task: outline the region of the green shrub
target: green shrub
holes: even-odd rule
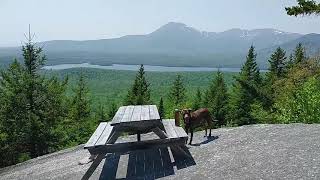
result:
[[[320,123],[320,83],[319,79],[315,76],[310,78],[299,88],[291,93],[287,93],[287,96],[280,98],[275,104],[275,106],[278,110],[276,118],[285,123],[294,123],[298,122],[305,123]]]

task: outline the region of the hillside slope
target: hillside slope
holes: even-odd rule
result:
[[[107,156],[108,163],[102,162],[94,174],[91,179],[111,179],[115,178],[140,179],[152,179],[156,178],[171,179],[320,179],[320,125],[291,124],[289,125],[260,125],[246,126],[234,128],[223,128],[212,131],[215,138],[207,140],[203,136],[203,132],[196,132],[194,141],[195,145],[189,146],[189,150],[195,161],[178,161],[172,164],[169,155],[166,156],[167,151],[161,149],[162,157],[162,166],[156,163],[159,156],[150,151],[132,153],[120,156],[116,155],[111,155]],[[80,146],[63,151],[34,159],[18,165],[0,169],[0,179],[66,179],[80,179],[88,168],[90,164],[78,166],[78,161],[89,156],[88,152]],[[129,139],[134,140],[135,136],[130,136]]]

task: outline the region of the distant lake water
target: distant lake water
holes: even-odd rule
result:
[[[123,70],[136,71],[139,69],[140,65],[131,65],[115,64],[108,66],[99,65],[95,65],[87,63],[83,63],[81,64],[64,64],[48,66],[44,66],[43,69],[48,70],[61,70],[75,68],[93,68],[98,69],[117,70]],[[145,71],[162,72],[179,72],[183,71],[187,72],[208,71],[218,71],[218,69],[223,72],[240,72],[241,68],[222,68],[202,67],[176,67],[160,66],[148,65],[144,65]]]

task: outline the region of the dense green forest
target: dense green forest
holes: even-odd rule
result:
[[[136,72],[132,71],[106,70],[84,68],[80,69],[76,68],[72,69],[57,71],[47,71],[41,72],[48,77],[55,76],[62,80],[68,76],[68,81],[67,94],[72,95],[72,89],[76,84],[81,73],[85,77],[89,91],[88,95],[93,109],[96,110],[100,104],[104,104],[106,110],[113,102],[119,106],[123,103],[128,91],[128,89],[132,84],[135,78]],[[162,96],[165,102],[167,101],[170,88],[177,75],[181,75],[183,78],[184,85],[186,89],[186,97],[190,103],[193,99],[193,96],[199,88],[203,92],[208,88],[209,83],[215,76],[216,72],[146,72],[145,74],[146,78],[150,84],[151,95],[150,96],[151,103],[157,104]],[[227,85],[230,86],[234,80],[233,77],[238,73],[223,73]]]

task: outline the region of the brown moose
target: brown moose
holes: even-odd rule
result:
[[[207,135],[207,129],[210,129],[209,136],[210,138],[211,136],[211,129],[213,121],[214,121],[210,114],[209,110],[206,108],[202,108],[193,112],[192,113],[190,109],[185,109],[181,111],[183,116],[182,115],[184,122],[187,135],[190,129],[190,131],[191,135],[189,143],[189,145],[191,145],[193,137],[193,131],[196,127],[200,127],[201,126],[206,125],[205,134],[206,137]]]

